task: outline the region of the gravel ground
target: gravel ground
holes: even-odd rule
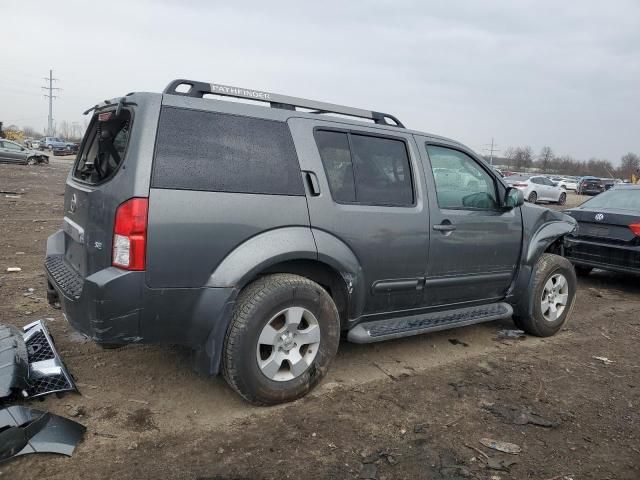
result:
[[[259,409],[242,402],[220,378],[206,379],[191,372],[189,352],[173,346],[131,346],[116,350],[102,350],[72,331],[59,312],[46,304],[42,261],[47,237],[61,225],[64,180],[71,161],[55,157],[49,166],[0,165],[0,190],[19,192],[18,199],[0,195],[0,322],[22,326],[38,318],[47,318],[59,351],[79,384],[80,393],[49,397],[29,405],[76,419],[89,428],[72,458],[50,455],[29,455],[0,465],[0,478],[117,478],[121,479],[154,478],[267,479],[275,478],[498,479],[640,479],[640,364],[637,345],[640,338],[640,284],[633,278],[600,272],[579,280],[578,300],[570,324],[554,338],[499,339],[498,330],[513,327],[509,320],[374,345],[343,344],[326,380],[310,396],[289,405]],[[522,451],[518,455],[502,454],[482,445],[482,437],[518,444]],[[568,206],[578,205],[584,198],[569,194]],[[8,267],[21,267],[20,273],[5,273]],[[593,357],[608,357],[610,364]]]

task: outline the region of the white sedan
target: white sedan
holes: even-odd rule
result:
[[[577,181],[572,179],[567,178],[553,177],[555,178],[550,179],[560,187],[565,189],[566,190],[573,190],[573,191],[577,190]]]
[[[565,189],[557,185],[547,177],[543,176],[510,176],[505,179],[510,186],[517,188],[522,191],[525,199],[530,203],[545,202],[551,202],[563,205],[566,201],[567,194]]]

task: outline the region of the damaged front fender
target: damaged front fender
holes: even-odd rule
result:
[[[577,223],[575,219],[561,212],[530,204],[526,204],[521,207],[523,226],[523,239],[521,259],[516,277],[507,296],[507,301],[514,307],[514,316],[525,316],[530,314],[532,306],[531,297],[531,290],[535,266],[542,254],[546,252],[555,242],[576,229]]]

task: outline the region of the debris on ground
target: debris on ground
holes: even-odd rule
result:
[[[86,427],[76,422],[51,413],[16,405],[0,410],[0,461],[9,459],[18,456],[33,453],[56,453],[71,456],[77,444],[85,434]]]
[[[502,452],[512,454],[519,454],[522,450],[519,445],[507,442],[496,440],[489,438],[481,438],[480,441],[481,444],[488,448]]]
[[[9,273],[14,273],[21,272],[22,269],[19,267],[8,267],[6,271]]]
[[[487,467],[492,470],[502,471],[509,472],[511,466],[518,462],[512,458],[504,456],[496,456],[494,457],[489,457],[487,460]]]
[[[453,345],[460,345],[464,347],[468,347],[469,346],[468,344],[464,342],[454,338],[455,339],[448,339],[449,343],[450,343]]]
[[[526,339],[526,335],[523,330],[515,329],[502,329],[497,332],[497,339],[502,340],[522,340]]]
[[[418,424],[414,425],[414,430],[413,428],[414,433],[425,433],[427,430],[427,425],[423,423]]]
[[[378,471],[377,466],[373,463],[364,463],[361,468],[360,473],[358,478],[365,480],[378,480],[379,476],[378,475]]]
[[[598,356],[593,356],[592,358],[596,360],[598,360],[604,364],[607,365],[614,363],[615,362],[611,360],[606,357]]]
[[[487,404],[483,406],[484,409],[503,419],[505,422],[520,425],[524,425],[529,424],[549,428],[557,427],[560,423],[543,417],[525,408],[506,405]]]

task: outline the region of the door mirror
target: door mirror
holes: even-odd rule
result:
[[[513,187],[509,187],[505,193],[504,202],[504,207],[508,209],[512,209],[524,205],[524,195],[522,191],[517,188]]]

